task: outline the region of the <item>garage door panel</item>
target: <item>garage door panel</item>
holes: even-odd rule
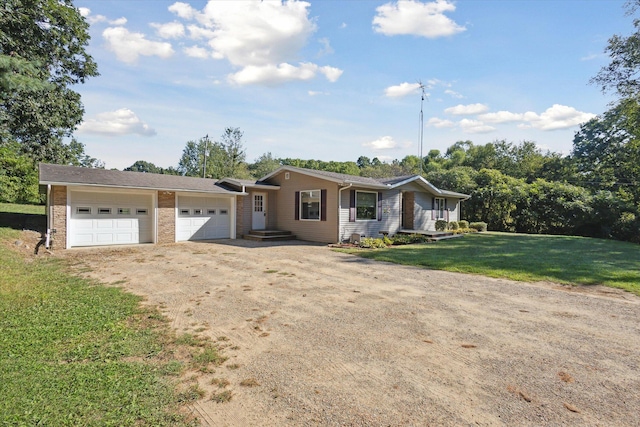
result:
[[[229,215],[220,215],[221,210],[229,212],[231,204],[229,198],[211,197],[179,196],[178,201],[178,217],[177,237],[178,241],[230,238],[230,226]]]
[[[151,194],[126,194],[71,191],[70,196],[71,208],[70,231],[71,246],[81,246],[147,243],[153,241],[153,222],[151,216],[153,199]],[[81,209],[85,214],[78,211],[78,207],[86,209]],[[88,209],[89,207],[91,213],[86,213]]]

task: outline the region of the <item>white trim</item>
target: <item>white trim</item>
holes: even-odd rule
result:
[[[230,216],[231,214],[230,223],[230,238],[232,239],[236,239],[236,216],[237,218],[236,206],[237,196],[231,199],[230,204]]]
[[[66,232],[65,230],[66,237],[66,247],[67,249],[71,248],[71,237],[72,233],[71,226],[71,199],[70,201],[71,194],[71,190],[68,185],[66,188],[66,220],[65,218],[66,226]]]

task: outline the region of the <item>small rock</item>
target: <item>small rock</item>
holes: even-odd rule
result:
[[[13,243],[17,246],[19,246],[23,245],[23,241],[19,240],[17,240]]]

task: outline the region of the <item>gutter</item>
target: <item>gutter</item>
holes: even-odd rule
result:
[[[48,251],[50,249],[51,227],[51,207],[50,203],[51,185],[47,185],[46,200],[46,211],[47,219],[45,239],[45,247]]]

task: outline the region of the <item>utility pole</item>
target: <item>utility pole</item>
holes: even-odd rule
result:
[[[203,170],[203,178],[206,178],[206,166],[208,147],[209,139],[207,134],[204,139],[205,145],[204,153]]]
[[[421,92],[421,102],[419,120],[420,124],[419,135],[419,149],[420,169],[420,173],[421,177],[423,173],[423,135],[424,131],[423,110],[423,104],[426,96],[425,92],[425,88],[424,84],[420,81],[418,81]]]

